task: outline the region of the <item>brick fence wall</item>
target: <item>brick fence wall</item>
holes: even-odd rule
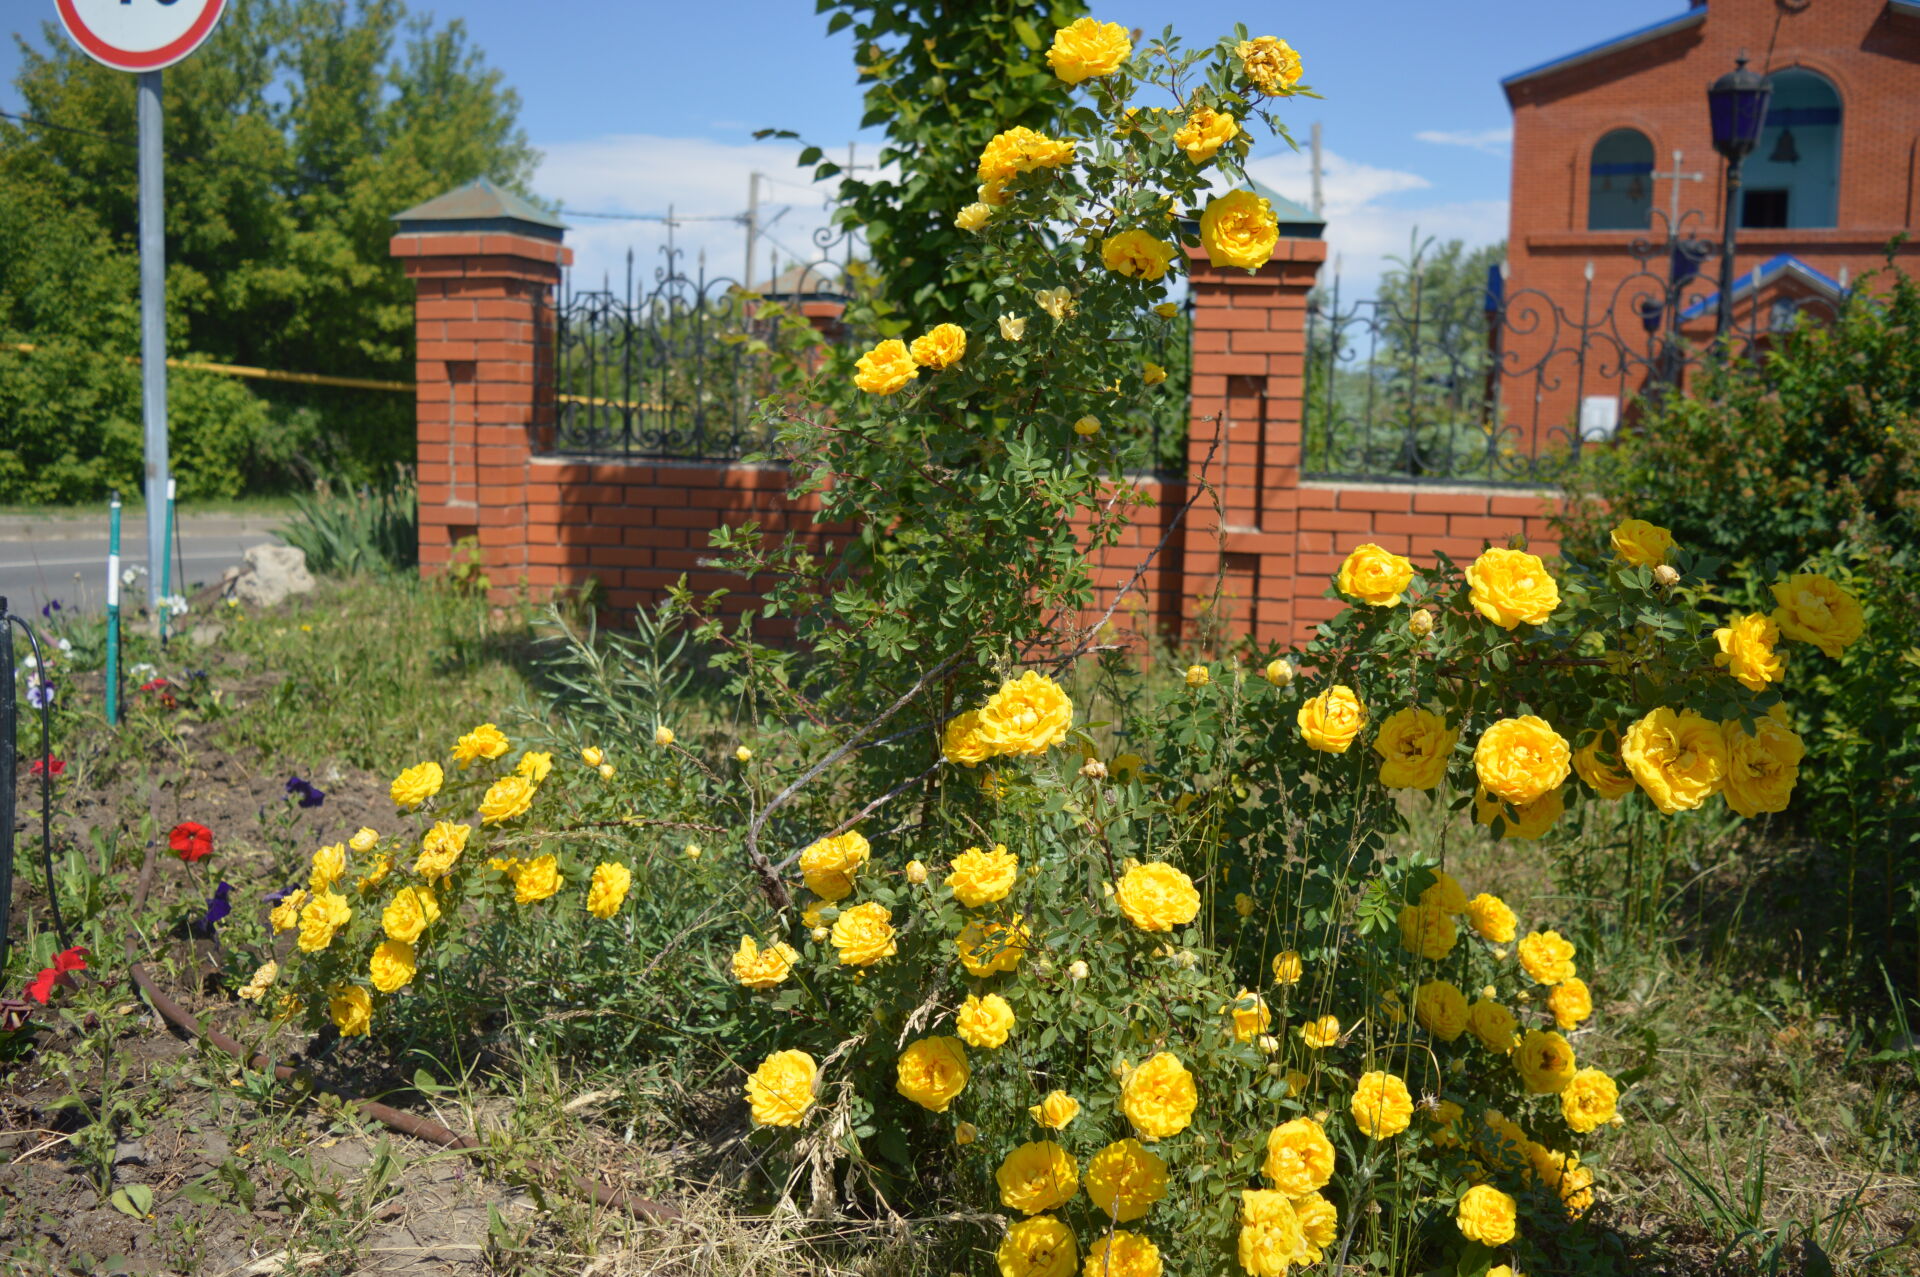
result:
[[[422,574],[442,572],[461,538],[475,536],[497,600],[598,581],[616,610],[655,600],[684,574],[695,591],[741,587],[741,581],[703,566],[712,529],[753,520],[772,533],[792,531],[824,541],[845,530],[816,525],[809,504],[788,499],[784,468],[716,463],[585,460],[540,454],[535,445],[553,422],[545,305],[571,255],[562,244],[530,236],[439,229],[396,235],[391,248],[416,284],[418,457]],[[1494,488],[1315,483],[1300,478],[1306,301],[1327,250],[1322,240],[1282,239],[1273,262],[1252,275],[1192,261],[1193,349],[1188,476],[1142,476],[1133,481],[1153,503],[1095,563],[1095,616],[1108,613],[1122,630],[1177,632],[1211,607],[1217,588],[1227,629],[1266,642],[1302,641],[1340,605],[1322,597],[1328,577],[1352,545],[1369,540],[1420,560],[1439,550],[1461,558],[1521,531],[1545,554],[1554,549],[1545,519],[1555,495]]]

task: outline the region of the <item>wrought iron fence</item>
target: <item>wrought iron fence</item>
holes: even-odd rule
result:
[[[850,261],[852,239],[832,232],[816,239],[823,251],[820,261],[783,272],[766,296],[750,293],[737,279],[708,275],[702,254],[690,276],[685,270],[685,251],[668,242],[650,280],[636,277],[632,252],[628,252],[624,284],[579,290],[569,276],[554,306],[551,355],[552,427],[541,439],[545,451],[585,457],[630,459],[731,460],[766,449],[773,429],[764,405],[806,369],[822,343],[839,336],[830,304],[845,301],[840,292],[844,263],[830,261],[833,247],[843,244]]]
[[[1180,474],[1186,472],[1192,357],[1192,296],[1188,293],[1171,319],[1143,318],[1131,329],[1114,334],[1113,340],[1163,369],[1167,377],[1140,413],[1114,424],[1114,444],[1129,471]]]
[[[1718,243],[1689,233],[1690,213],[1662,239],[1637,239],[1629,247],[1635,268],[1615,285],[1596,289],[1592,262],[1579,297],[1555,297],[1532,287],[1509,294],[1496,267],[1482,287],[1429,290],[1417,255],[1404,273],[1389,277],[1390,295],[1359,301],[1343,300],[1338,280],[1309,301],[1307,373],[1303,407],[1303,475],[1319,479],[1550,485],[1564,478],[1592,449],[1633,424],[1644,403],[1683,387],[1688,374],[1712,359],[1750,360],[1803,316],[1830,318],[1845,301],[1844,279],[1832,302],[1815,293],[1762,305],[1766,266],[1738,278],[1735,289],[1745,291],[1726,336],[1714,335],[1716,289],[1701,269],[1719,255]]]

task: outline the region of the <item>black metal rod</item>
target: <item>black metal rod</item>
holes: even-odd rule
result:
[[[1734,313],[1732,295],[1735,266],[1738,201],[1742,184],[1742,157],[1728,159],[1726,173],[1725,208],[1716,332],[1716,337],[1723,340],[1733,327]]]
[[[16,735],[17,709],[14,654],[10,633],[0,619],[0,662],[0,972],[4,971],[11,944],[10,923],[15,842],[17,766]],[[7,600],[0,596],[0,618],[7,616]]]

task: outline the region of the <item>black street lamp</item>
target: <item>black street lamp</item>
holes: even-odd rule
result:
[[[1770,78],[1746,69],[1747,57],[1743,52],[1736,60],[1736,69],[1717,79],[1708,90],[1713,147],[1726,161],[1726,204],[1716,333],[1723,337],[1733,325],[1732,293],[1735,267],[1735,242],[1743,159],[1755,149],[1766,116],[1772,90]]]

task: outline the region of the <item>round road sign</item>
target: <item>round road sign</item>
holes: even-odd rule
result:
[[[129,72],[155,71],[181,61],[205,40],[224,10],[225,0],[56,0],[56,8],[66,32],[83,51],[108,67]]]

